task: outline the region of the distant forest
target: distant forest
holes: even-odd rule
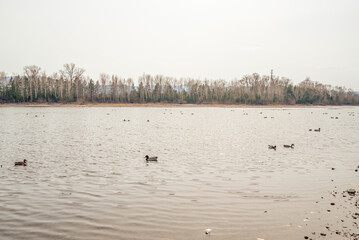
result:
[[[5,72],[0,72],[0,103],[22,103],[26,102],[47,103],[71,103],[76,102],[81,104],[86,102],[107,103],[165,103],[188,104],[255,104],[259,105],[272,104],[305,104],[328,105],[339,105],[346,104],[355,105],[359,104],[359,95],[352,90],[344,87],[335,87],[312,81],[308,78],[296,85],[294,85],[289,78],[274,76],[261,76],[256,73],[244,76],[240,79],[231,81],[219,80],[201,80],[190,78],[177,79],[160,75],[152,76],[144,73],[138,80],[137,86],[131,78],[125,79],[114,75],[100,74],[99,79],[94,80],[84,76],[85,70],[72,63],[64,65],[62,70],[49,76],[37,66],[25,66],[23,75],[7,77]]]

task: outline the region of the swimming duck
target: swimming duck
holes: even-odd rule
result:
[[[152,161],[156,161],[157,163],[157,158],[159,157],[150,157],[147,155],[146,154],[145,158],[147,162]]]
[[[285,148],[294,148],[294,144],[290,144],[292,145],[284,145]]]
[[[21,162],[15,162],[15,166],[19,165],[26,166],[27,166],[27,160],[25,159]]]
[[[321,129],[319,127],[318,129],[314,129],[314,131],[319,132],[320,132]]]
[[[276,150],[276,145],[268,145],[269,150],[270,149],[272,149]]]

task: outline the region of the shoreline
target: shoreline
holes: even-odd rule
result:
[[[165,107],[180,107],[189,108],[193,107],[197,108],[204,107],[212,107],[235,108],[327,108],[334,107],[332,108],[339,107],[359,107],[356,105],[310,105],[296,104],[292,105],[276,104],[263,105],[241,104],[220,104],[216,103],[206,104],[186,104],[164,103],[79,103],[74,103],[8,103],[0,104],[0,108],[3,107],[160,107],[158,108]]]

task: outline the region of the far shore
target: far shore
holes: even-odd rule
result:
[[[262,105],[240,104],[216,104],[218,103],[209,104],[205,103],[201,104],[186,104],[164,103],[95,103],[89,102],[85,103],[75,102],[73,103],[10,103],[0,104],[0,107],[160,107],[158,108],[165,107],[212,107],[235,108],[321,108],[326,107],[324,108],[333,107],[359,107],[356,105],[314,105],[296,104],[292,105],[276,104]]]

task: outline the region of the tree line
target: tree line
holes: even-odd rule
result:
[[[100,74],[99,79],[94,80],[84,75],[85,70],[72,63],[63,65],[63,69],[49,76],[42,72],[40,67],[33,65],[24,67],[23,75],[19,75],[8,78],[4,72],[0,72],[0,103],[22,103],[26,102],[49,103],[70,103],[74,102],[81,103],[91,102],[102,103],[165,103],[188,104],[256,104],[260,105],[269,104],[309,104],[326,105],[359,104],[359,95],[352,90],[344,87],[335,87],[312,81],[308,78],[296,85],[289,79],[285,77],[260,75],[256,73],[228,82],[224,80],[202,80],[190,78],[176,78],[160,75],[152,76],[148,74],[144,74],[138,78],[137,86],[131,78],[121,78],[116,75]]]

